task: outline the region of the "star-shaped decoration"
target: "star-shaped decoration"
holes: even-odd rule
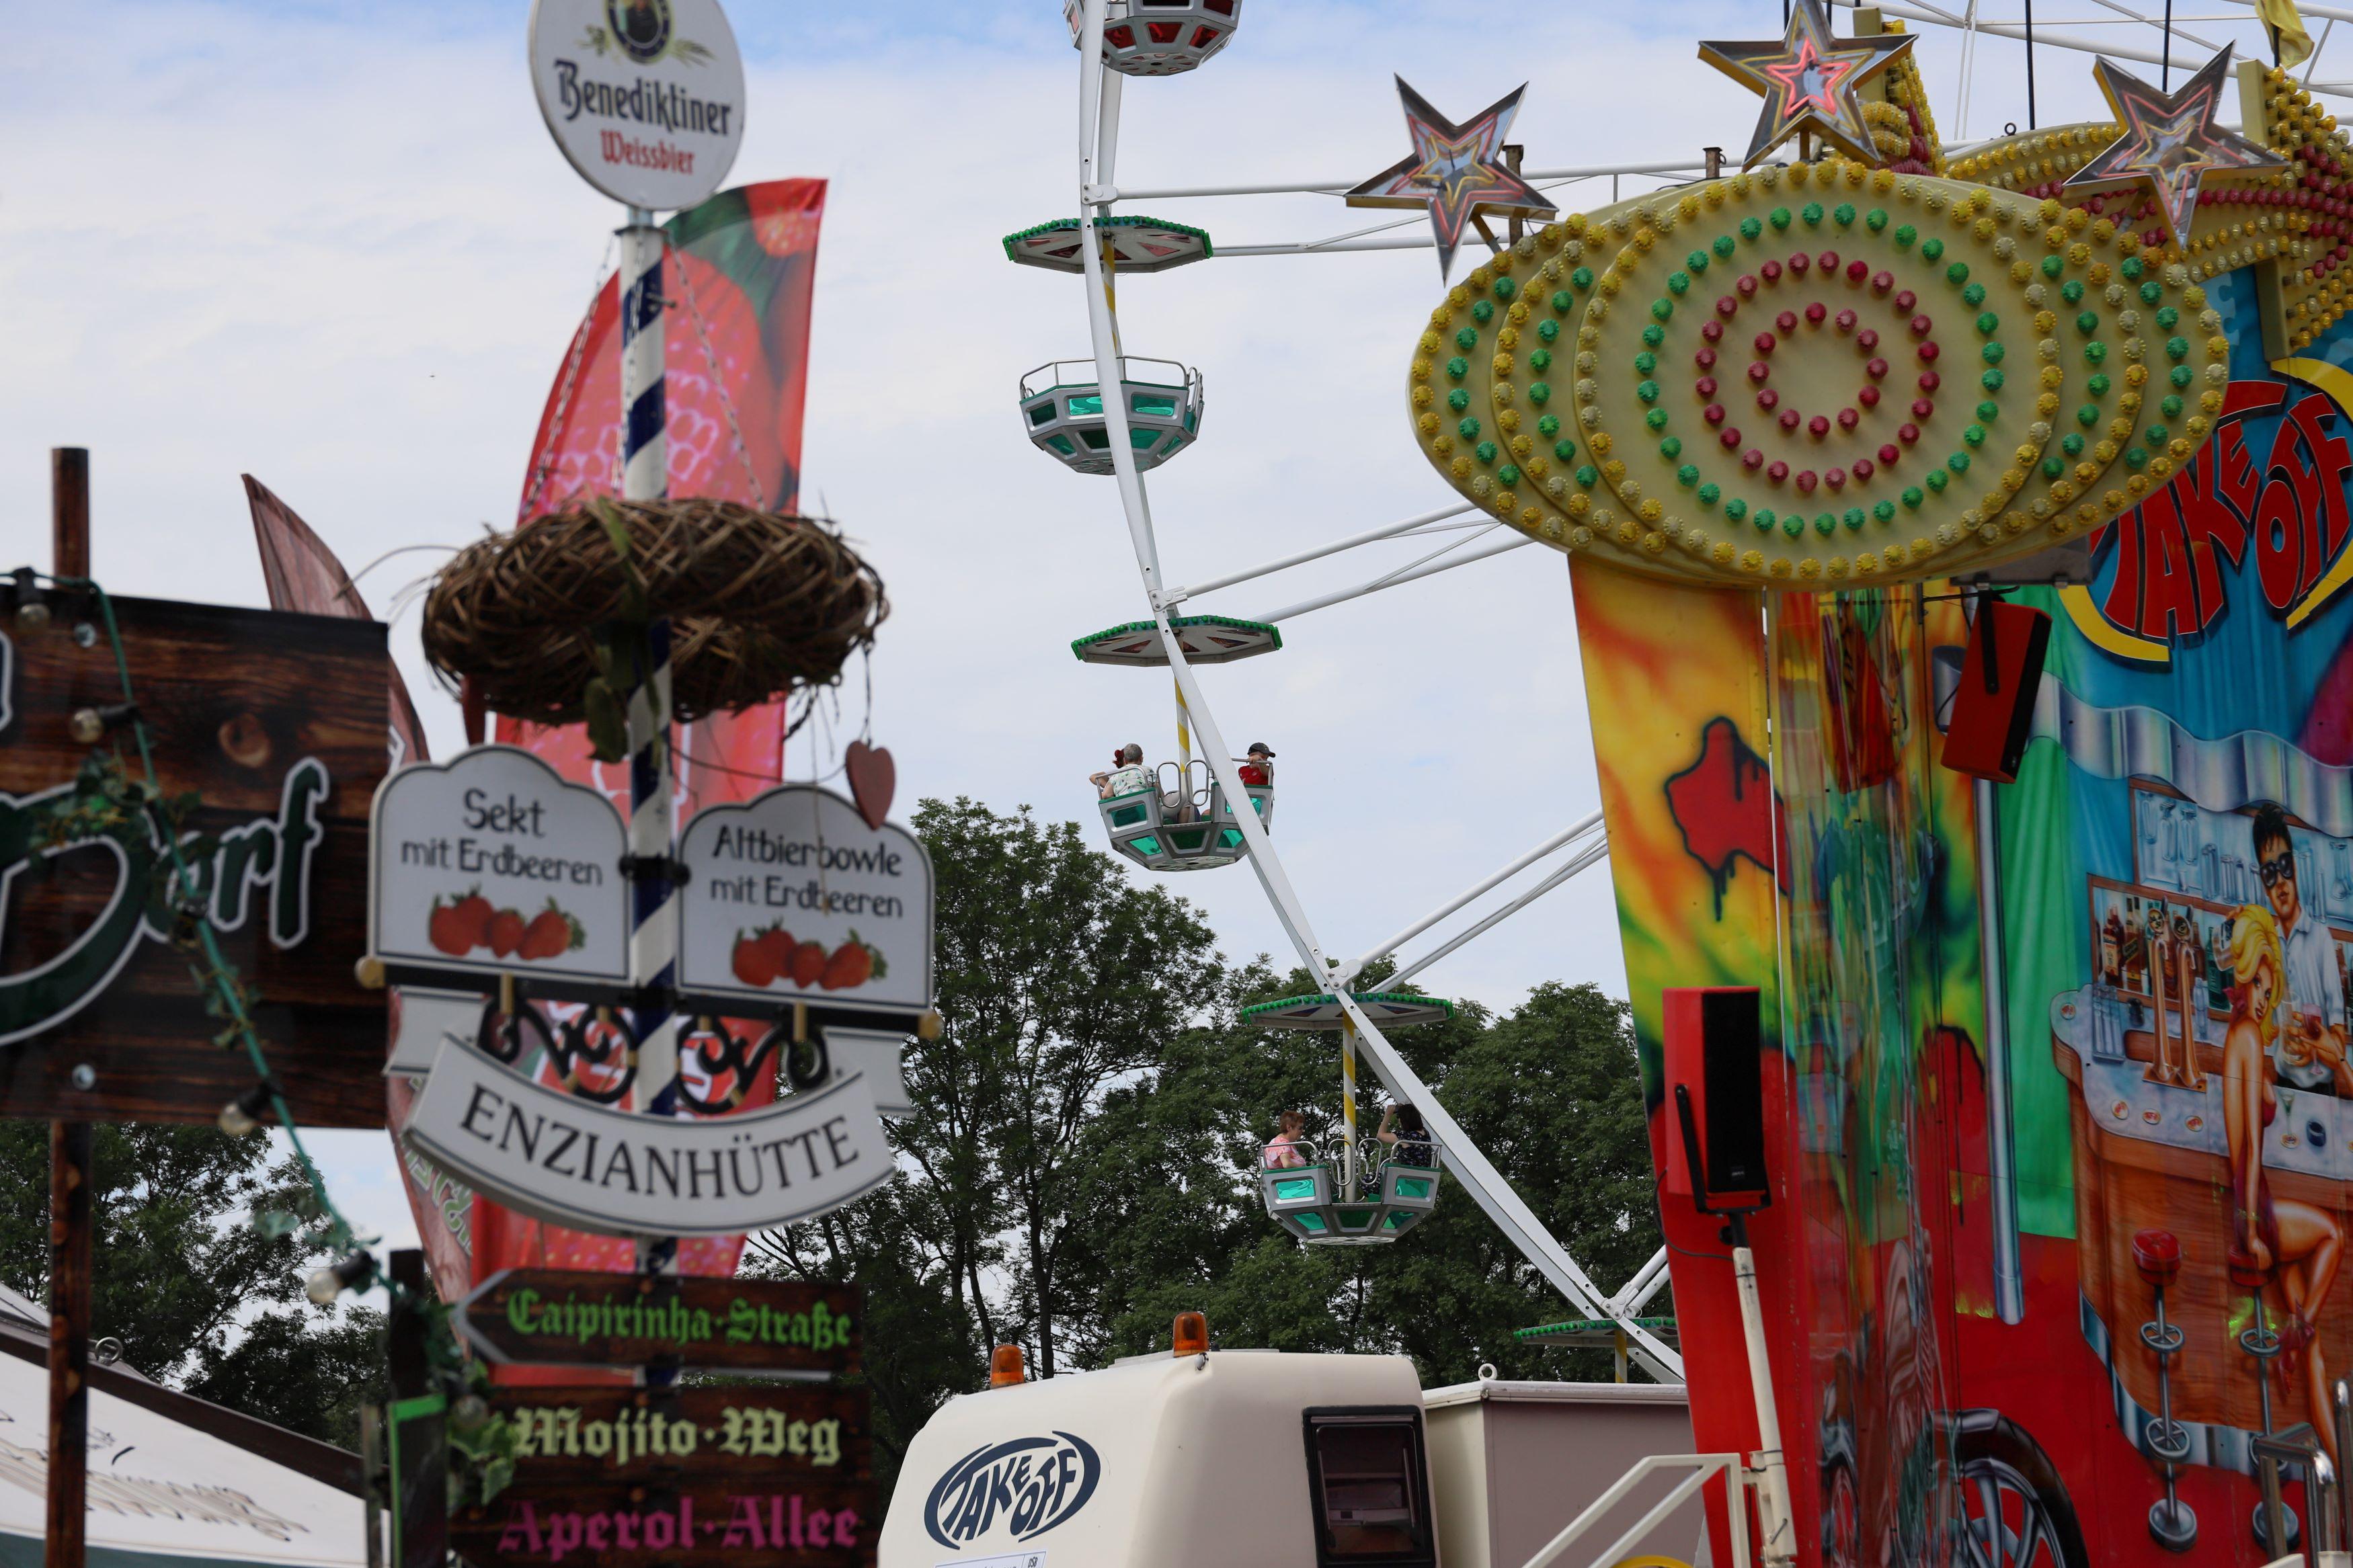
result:
[[[1834,37],[1821,0],[1794,0],[1787,34],[1782,39],[1754,42],[1712,41],[1700,44],[1700,58],[1763,95],[1765,102],[1742,166],[1749,167],[1802,131],[1811,131],[1849,155],[1873,165],[1882,162],[1865,122],[1861,88],[1903,56],[1915,41],[1911,34],[1848,38]]]
[[[1482,211],[1520,217],[1547,217],[1556,207],[1502,163],[1503,149],[1525,84],[1461,125],[1437,113],[1401,77],[1396,80],[1414,150],[1406,158],[1345,194],[1347,204],[1355,206],[1428,207],[1436,237],[1442,279],[1447,273],[1466,228]]]
[[[2103,58],[2095,61],[2094,75],[2123,128],[2123,134],[2063,182],[2066,191],[2089,193],[2146,186],[2153,193],[2175,245],[2186,243],[2205,174],[2263,173],[2284,168],[2285,162],[2254,142],[2218,127],[2215,121],[2233,51],[2227,46],[2178,91],[2168,95]]]

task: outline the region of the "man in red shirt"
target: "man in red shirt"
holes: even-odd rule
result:
[[[1271,781],[1271,763],[1275,755],[1263,742],[1254,742],[1248,748],[1247,758],[1240,769],[1240,779],[1247,787],[1270,787]]]

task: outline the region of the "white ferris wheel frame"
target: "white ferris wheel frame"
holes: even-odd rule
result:
[[[1273,913],[1312,975],[1324,975],[1387,1089],[1420,1110],[1458,1181],[1525,1257],[1578,1310],[1622,1330],[1632,1358],[1662,1382],[1683,1381],[1683,1357],[1635,1319],[1669,1280],[1663,1247],[1614,1293],[1604,1293],[1452,1119],[1348,992],[1360,972],[1532,867],[1566,849],[1567,858],[1533,885],[1396,971],[1387,983],[1400,984],[1608,857],[1599,812],[1581,818],[1352,962],[1328,957],[1256,813],[1243,810],[1232,817]],[[1183,704],[1214,776],[1230,800],[1247,797],[1237,766],[1170,623],[1171,609],[1196,596],[1381,541],[1458,535],[1428,554],[1366,581],[1250,616],[1272,624],[1525,546],[1535,542],[1461,501],[1216,577],[1174,587],[1164,584],[1146,490],[1134,457],[1124,399],[1107,395],[1102,403],[1117,489],[1147,602]],[[1095,225],[1116,202],[1269,195],[1340,195],[1356,179],[1293,179],[1241,185],[1122,189],[1113,184],[1124,76],[1105,68],[1102,54],[1108,0],[1084,0],[1080,38],[1079,213],[1087,312],[1098,385],[1119,381],[1119,338]],[[1876,11],[1963,34],[1955,128],[1965,134],[1979,34],[2054,49],[2189,69],[2220,46],[2180,25],[2250,19],[2230,12],[2161,19],[2112,0],[2090,0],[2111,16],[2065,18],[2060,26],[2150,27],[2160,35],[2161,51],[2032,26],[1981,18],[1978,0],[1957,13],[1930,0],[1828,0],[1840,8]],[[1388,233],[1419,222],[1409,216],[1314,240],[1219,247],[1218,259],[1431,247],[1430,235]],[[1709,173],[1706,163],[1690,160],[1525,171],[1522,176],[1541,189],[1609,177],[1614,204],[1622,176],[1683,181]],[[2314,80],[2337,21],[2353,22],[2353,10],[2303,2],[2301,14],[2325,25],[2301,81],[2314,94],[2353,99],[2353,81]],[[2210,0],[2253,13],[2257,0]],[[1975,143],[1947,143],[1956,153]]]
[[[1582,1313],[1616,1321],[1626,1333],[1632,1356],[1663,1382],[1682,1381],[1682,1356],[1637,1321],[1634,1314],[1666,1281],[1663,1249],[1616,1294],[1604,1292],[1481,1152],[1348,993],[1349,984],[1363,967],[1549,852],[1599,828],[1596,816],[1560,835],[1383,946],[1347,964],[1327,955],[1255,812],[1233,814],[1254,871],[1280,924],[1312,974],[1325,976],[1385,1086],[1419,1109],[1455,1177],[1529,1261]],[[1123,78],[1103,68],[1102,52],[1107,0],[1085,0],[1080,40],[1079,221],[1091,341],[1099,384],[1118,384],[1120,351],[1096,231],[1097,214],[1117,195],[1109,184],[1115,154]],[[1197,729],[1208,765],[1229,799],[1244,800],[1248,794],[1207,700],[1170,625],[1170,605],[1187,595],[1257,575],[1252,572],[1170,593],[1165,588],[1146,493],[1132,451],[1124,399],[1112,395],[1102,400],[1117,488],[1146,598],[1183,703]],[[1470,510],[1466,505],[1377,530],[1356,542],[1407,533]],[[1365,587],[1277,613],[1293,615],[1420,574],[1400,571]],[[1345,542],[1300,555],[1302,561],[1349,546]],[[1606,841],[1580,858],[1583,865],[1597,862]],[[1504,549],[1526,542],[1515,534]]]

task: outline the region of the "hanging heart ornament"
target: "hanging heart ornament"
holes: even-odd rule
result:
[[[892,801],[895,786],[895,767],[891,752],[885,748],[871,747],[861,741],[852,741],[845,752],[845,766],[855,806],[871,829],[881,829]]]

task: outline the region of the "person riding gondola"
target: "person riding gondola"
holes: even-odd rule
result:
[[[1132,742],[1114,750],[1113,769],[1091,773],[1090,782],[1095,784],[1102,798],[1108,798],[1154,787],[1155,782],[1151,772],[1143,766],[1143,747],[1138,743]]]
[[[1433,1146],[1420,1114],[1411,1103],[1397,1102],[1385,1109],[1377,1134],[1378,1141],[1388,1148],[1388,1163],[1426,1168],[1431,1166]]]
[[[1303,1139],[1304,1116],[1297,1110],[1285,1110],[1280,1116],[1280,1131],[1276,1138],[1264,1146],[1262,1163],[1269,1169],[1295,1169],[1304,1167],[1308,1162],[1299,1145]]]

